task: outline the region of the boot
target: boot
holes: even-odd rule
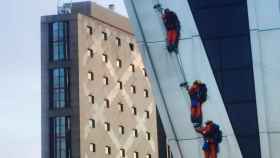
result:
[[[171,53],[172,53],[172,48],[169,44],[167,47],[168,52]]]

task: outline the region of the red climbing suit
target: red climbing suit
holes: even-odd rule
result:
[[[205,157],[206,158],[217,158],[218,146],[213,137],[213,136],[215,133],[214,124],[211,122],[207,123],[206,124],[206,125],[207,126],[196,129],[196,131],[202,134],[204,138],[205,144],[204,142],[203,149]]]
[[[178,34],[177,31],[174,29],[175,30],[171,29],[173,30],[168,30],[167,33],[167,39],[168,45],[175,45],[177,41],[178,36],[177,38]]]
[[[167,32],[167,41],[169,46],[175,45],[177,48],[178,38],[179,38],[180,24],[179,20],[177,16],[174,12],[169,10],[170,9],[165,9],[165,11],[163,15],[162,14],[162,18],[164,22]]]
[[[188,90],[189,94],[191,98],[191,117],[193,118],[197,118],[202,117],[202,108],[201,103],[198,97],[199,87],[199,85],[197,84],[193,84]]]

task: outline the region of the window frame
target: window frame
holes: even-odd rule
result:
[[[67,21],[55,21],[57,22],[53,22],[49,23],[49,61],[55,62],[58,61],[64,61],[69,59],[69,49],[70,51],[69,44],[69,22]]]
[[[49,70],[49,109],[53,109],[52,110],[56,109],[60,109],[67,108],[71,106],[70,101],[70,75],[69,68],[60,67],[56,67]]]
[[[96,144],[92,143],[90,143],[89,146],[89,151],[92,152],[96,152]]]

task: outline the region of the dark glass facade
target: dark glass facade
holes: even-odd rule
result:
[[[68,61],[69,57],[68,40],[69,33],[68,26],[68,22],[62,21],[64,22],[54,22],[49,24],[49,65],[52,65],[49,71],[49,104],[50,112],[57,112],[57,110],[65,109],[66,107],[70,107],[70,68],[65,66],[66,65],[61,63]],[[50,138],[49,139],[50,158],[71,158],[71,121],[69,116],[56,116],[49,119],[49,133]]]
[[[52,61],[56,61],[68,59],[69,56],[68,51],[68,22],[53,22],[55,23],[51,23],[49,27],[49,40],[50,60]]]
[[[252,59],[248,15],[246,0],[194,0],[188,0],[205,49],[221,94],[226,107],[227,112],[239,144],[242,154],[244,158],[261,158],[257,113]]]
[[[50,71],[50,106],[53,110],[54,109],[69,107],[70,105],[69,101],[70,99],[69,78],[69,69],[63,68],[55,68],[51,70]]]
[[[50,158],[71,158],[71,145],[70,141],[71,135],[71,124],[70,117],[55,117],[50,119]]]

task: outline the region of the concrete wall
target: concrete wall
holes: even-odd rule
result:
[[[124,32],[107,24],[89,17],[80,14],[78,17],[78,34],[79,76],[79,83],[80,87],[79,91],[80,103],[80,120],[81,158],[100,157],[120,157],[120,149],[123,148],[126,150],[126,157],[132,157],[135,150],[139,153],[139,157],[143,157],[147,154],[151,154],[153,158],[158,156],[156,118],[156,113],[154,99],[151,95],[149,81],[144,75],[142,71],[144,67],[133,35]],[[96,144],[96,152],[89,152],[89,146],[90,142]],[[91,128],[89,125],[89,119],[95,119],[96,128]],[[119,124],[125,127],[125,135],[119,133],[118,128]],[[111,156],[105,154],[105,146],[111,146]],[[111,130],[109,132],[104,129],[104,122],[109,122]],[[94,80],[88,80],[88,71],[94,72]],[[95,99],[94,104],[88,102],[88,95],[93,95]],[[107,76],[109,80],[109,85],[104,85],[103,80],[103,76]],[[132,94],[130,90],[131,85],[136,85],[136,94]],[[94,53],[93,58],[89,57],[87,53],[88,49],[92,49]],[[122,68],[117,67],[116,63],[117,59],[122,59]],[[93,35],[87,33],[87,26],[93,27]],[[108,55],[108,63],[102,61],[102,54]],[[123,88],[121,91],[117,85],[117,81],[123,81]],[[104,99],[109,99],[110,103],[110,108],[105,107]],[[118,103],[124,104],[124,110],[122,113],[118,108]],[[135,127],[138,131],[138,138],[134,137],[132,131]],[[145,135],[147,131],[151,133],[151,140],[146,140]],[[135,72],[131,72],[129,68],[130,63],[135,65]],[[137,115],[132,115],[132,106],[137,107]],[[116,43],[116,37],[121,38],[121,45],[119,48]],[[129,43],[134,43],[135,50],[130,52]],[[104,41],[102,32],[107,32],[108,41]],[[144,97],[144,89],[149,90],[149,98]],[[150,114],[150,119],[145,118],[145,112],[147,109]]]

